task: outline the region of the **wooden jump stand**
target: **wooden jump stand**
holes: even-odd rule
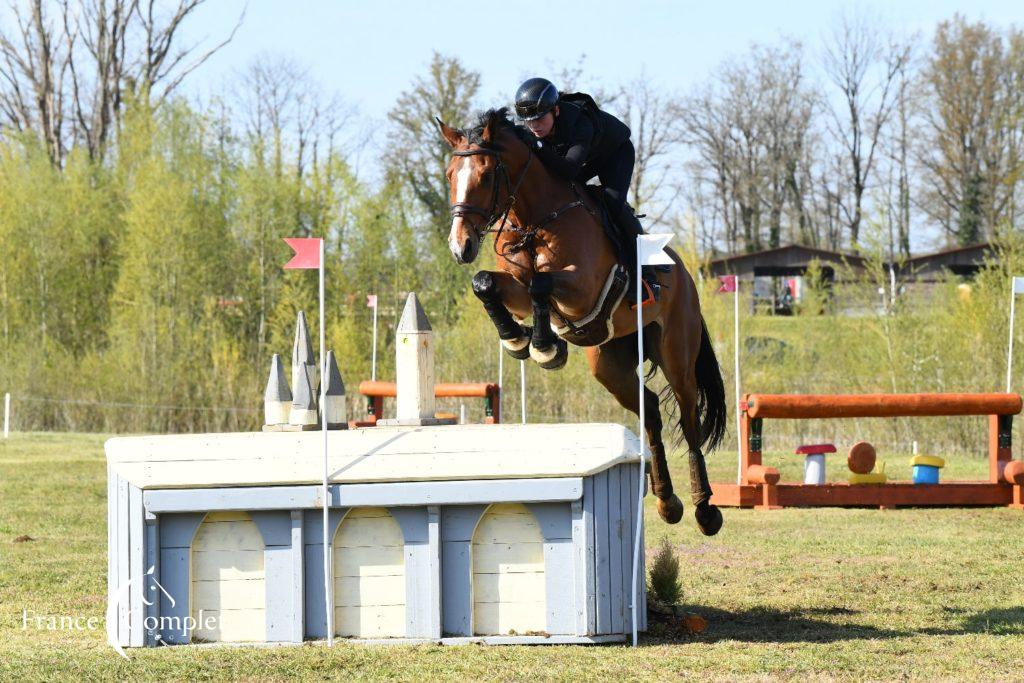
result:
[[[745,394],[740,404],[741,484],[714,483],[712,502],[717,505],[772,510],[784,507],[812,507],[819,506],[892,508],[898,506],[1007,506],[1024,511],[1024,462],[1012,460],[1012,418],[1022,411],[1022,396],[1015,394],[991,393],[987,394],[903,394],[819,395]],[[930,485],[914,484],[904,481],[881,484],[850,484],[846,482],[831,482],[821,485],[781,482],[779,470],[762,464],[763,425],[765,418],[780,419],[956,416],[987,415],[989,428],[988,444],[989,476],[988,481],[956,481]]]
[[[500,387],[494,383],[436,383],[433,394],[437,398],[484,398],[485,424],[497,424],[501,423],[500,408]],[[375,426],[382,417],[385,397],[395,398],[397,394],[396,383],[376,380],[360,381],[359,393],[367,399],[367,412],[364,419],[353,422],[352,426],[359,427]]]

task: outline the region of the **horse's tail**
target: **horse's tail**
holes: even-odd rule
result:
[[[706,446],[706,451],[712,451],[719,445],[725,434],[727,423],[727,410],[724,384],[718,361],[704,319],[702,315],[701,320],[701,341],[695,367],[695,373],[697,388],[697,415],[700,428],[700,441],[702,448]]]

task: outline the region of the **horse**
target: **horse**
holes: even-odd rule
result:
[[[506,108],[488,110],[469,130],[459,130],[435,119],[453,153],[445,171],[450,187],[452,221],[448,244],[458,264],[471,264],[479,254],[485,235],[493,232],[498,271],[476,272],[471,285],[495,326],[504,349],[516,359],[531,358],[548,370],[563,367],[567,357],[567,342],[584,347],[592,375],[626,410],[639,414],[637,341],[635,313],[624,299],[625,277],[611,240],[605,237],[600,203],[576,183],[564,182],[546,169],[523,138],[529,134],[509,120]],[[642,305],[645,345],[643,358],[653,363],[651,374],[660,369],[668,383],[663,401],[669,404],[673,396],[679,410],[678,429],[688,445],[692,496],[697,524],[705,535],[714,535],[722,526],[721,512],[712,503],[703,450],[712,451],[720,442],[726,429],[726,407],[723,380],[701,311],[695,284],[676,252],[665,248],[675,265],[658,275],[662,296]],[[684,506],[674,491],[666,457],[658,393],[645,388],[646,430],[651,453],[650,479],[660,517],[670,525],[679,522]],[[532,327],[520,324],[532,315]],[[560,325],[552,329],[552,315]]]

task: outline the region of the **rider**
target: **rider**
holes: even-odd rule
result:
[[[596,175],[602,184],[604,201],[618,230],[626,267],[633,283],[629,289],[631,300],[635,291],[636,236],[642,233],[642,227],[626,201],[635,161],[635,150],[630,138],[630,129],[616,117],[598,108],[589,95],[561,95],[554,84],[543,78],[531,78],[523,83],[516,92],[515,101],[516,113],[536,139],[534,149],[547,168],[566,180],[584,184]],[[644,266],[643,277],[656,295],[659,287],[652,268]]]

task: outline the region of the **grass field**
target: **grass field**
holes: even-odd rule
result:
[[[1024,680],[1024,514],[1006,509],[864,510],[812,509],[762,513],[726,509],[724,530],[712,540],[700,536],[688,511],[683,523],[669,528],[648,508],[648,548],[665,535],[680,553],[687,609],[708,619],[707,632],[675,641],[646,636],[639,647],[368,647],[351,645],[256,648],[185,647],[130,651],[131,661],[124,661],[106,645],[102,625],[106,585],[106,493],[102,435],[17,434],[0,443],[0,680],[174,679],[178,680],[395,679],[545,680],[690,678],[711,679],[919,679]],[[78,631],[38,629],[30,616],[98,617],[99,629]],[[954,477],[982,476],[987,465],[981,459],[950,463]],[[723,451],[713,460],[714,479],[730,479],[735,456]],[[677,458],[672,463],[681,491],[686,489],[684,462]],[[891,458],[890,473],[906,479],[906,460]],[[795,477],[800,463],[785,455],[787,473]],[[35,540],[14,543],[23,534]]]

